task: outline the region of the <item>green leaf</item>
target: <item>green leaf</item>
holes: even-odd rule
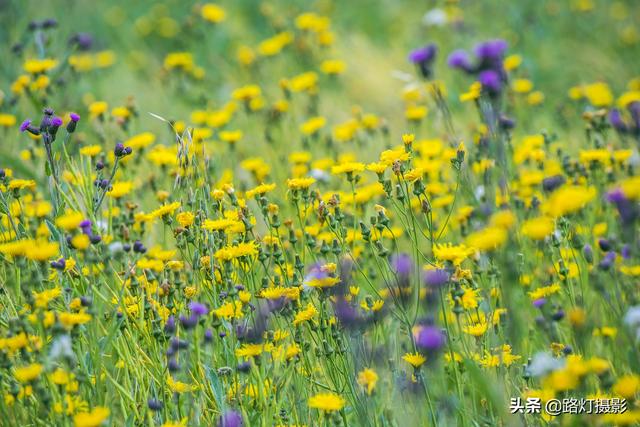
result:
[[[224,408],[225,401],[224,398],[223,387],[219,377],[218,376],[216,370],[208,366],[205,366],[214,395],[215,400],[218,407],[221,412]]]

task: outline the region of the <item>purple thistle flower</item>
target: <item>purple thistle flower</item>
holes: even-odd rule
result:
[[[234,410],[227,410],[219,419],[217,427],[239,427],[243,426],[243,420],[242,415],[238,412]]]
[[[76,114],[78,113],[71,112],[69,115],[71,120],[72,121],[77,123],[80,119],[80,115]]]
[[[546,299],[544,298],[538,298],[532,302],[533,306],[537,308],[541,308],[545,305],[546,301]]]
[[[391,266],[395,273],[402,278],[406,278],[410,275],[413,268],[413,262],[411,258],[408,254],[404,253],[399,253],[401,254],[391,256]]]
[[[605,271],[610,269],[613,265],[615,261],[616,257],[616,253],[612,251],[608,252],[605,256],[600,262],[598,266],[600,269],[605,270]]]
[[[435,59],[437,52],[437,46],[434,44],[430,44],[428,45],[414,50],[410,53],[408,58],[410,62],[414,63],[418,66],[423,77],[426,79],[430,78],[432,74],[432,64]]]
[[[611,203],[615,204],[617,209],[623,226],[628,226],[633,224],[640,214],[637,203],[627,198],[621,188],[617,188],[607,193],[606,200]]]
[[[207,315],[209,311],[207,306],[204,304],[197,302],[194,301],[189,304],[189,308],[191,312],[195,315],[199,317]]]
[[[411,51],[408,57],[409,61],[415,64],[419,64],[425,62],[430,62],[434,59],[437,52],[437,46],[433,44],[428,45]]]
[[[624,259],[630,259],[632,254],[631,253],[631,248],[629,244],[624,244],[621,250],[621,255],[623,258]]]
[[[627,132],[627,126],[623,120],[621,112],[618,109],[614,108],[609,112],[608,118],[611,125],[616,131],[623,133]]]
[[[25,119],[21,124],[19,129],[20,129],[21,132],[25,132],[25,131],[29,130],[30,127],[32,122],[30,119]]]
[[[418,331],[415,335],[416,346],[422,350],[430,352],[434,352],[442,348],[445,344],[446,338],[441,329],[437,327],[432,325],[426,326],[421,326]]]
[[[507,41],[500,39],[494,39],[479,44],[475,47],[474,52],[479,59],[483,61],[496,61],[501,59],[508,47]]]
[[[471,62],[469,56],[467,52],[463,50],[456,50],[450,54],[447,60],[447,64],[452,68],[456,69],[460,69],[467,72],[471,72],[472,68]]]
[[[176,328],[175,317],[172,315],[168,317],[167,322],[166,322],[164,327],[164,331],[169,334],[173,334],[175,332]]]
[[[55,116],[51,121],[51,126],[56,127],[56,128],[62,125],[63,123],[63,122],[62,118]]]
[[[442,269],[431,269],[424,271],[423,276],[424,283],[428,286],[436,288],[443,286],[447,284],[450,278],[449,274],[446,270]]]
[[[502,88],[502,83],[500,75],[495,70],[489,69],[481,72],[478,76],[478,80],[486,91],[493,95],[499,94]]]

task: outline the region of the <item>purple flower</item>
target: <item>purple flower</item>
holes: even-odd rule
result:
[[[189,308],[192,313],[198,317],[207,315],[209,311],[207,306],[204,304],[197,302],[194,301],[189,304]]]
[[[616,253],[612,251],[608,252],[605,256],[600,262],[598,266],[600,269],[605,270],[605,271],[610,269],[613,265],[615,261],[616,257]]]
[[[546,301],[546,299],[544,298],[538,298],[532,302],[533,306],[537,308],[541,308],[545,305]]]
[[[479,59],[483,61],[495,61],[501,59],[508,47],[507,41],[500,39],[494,39],[479,44],[475,47],[474,52]]]
[[[433,352],[437,351],[444,346],[446,339],[441,329],[437,327],[432,325],[426,326],[421,326],[415,335],[416,346],[422,350]]]
[[[447,60],[447,64],[452,68],[456,69],[460,69],[464,71],[469,72],[473,69],[467,52],[463,50],[456,50],[450,54]]]
[[[434,59],[437,52],[437,46],[433,44],[429,44],[429,45],[416,49],[410,52],[409,57],[408,56],[409,61],[415,64],[419,64],[425,62],[430,62]]]
[[[30,119],[27,119],[23,121],[20,126],[20,131],[23,132],[27,131],[30,127],[32,122]]]
[[[175,332],[176,328],[175,317],[172,315],[168,317],[167,322],[166,322],[164,327],[164,331],[169,334],[173,334]]]
[[[585,259],[589,264],[593,263],[593,250],[591,246],[592,245],[586,244],[583,247],[583,254],[585,258]]]
[[[497,94],[501,91],[502,85],[501,76],[495,71],[490,69],[481,72],[478,76],[478,80],[481,84],[483,88],[491,94]]]
[[[397,275],[403,278],[406,278],[410,275],[413,268],[413,262],[411,258],[408,254],[404,253],[400,253],[400,254],[392,256],[390,261],[392,269],[394,270]]]
[[[542,184],[544,190],[548,192],[551,192],[558,188],[562,185],[564,184],[565,180],[564,176],[560,175],[552,175],[554,176],[547,177],[543,179]]]
[[[614,107],[609,113],[608,118],[611,125],[616,131],[623,133],[627,132],[627,125],[625,124],[620,111]]]
[[[621,188],[617,188],[607,193],[606,200],[611,203],[615,204],[617,209],[623,226],[629,226],[633,224],[640,214],[638,207],[638,204],[627,198]]]
[[[76,122],[76,123],[80,120],[80,116],[76,113],[73,112],[69,114],[70,118],[72,122]]]
[[[434,60],[437,53],[437,46],[434,44],[430,44],[428,45],[414,50],[410,53],[408,58],[410,62],[414,63],[418,66],[423,77],[426,79],[430,78],[432,74],[432,64]]]
[[[356,308],[355,308],[346,301],[340,297],[334,306],[334,310],[337,318],[339,322],[343,327],[350,328],[354,327],[360,324],[363,319],[362,318]]]
[[[625,259],[630,259],[632,254],[631,253],[631,248],[629,244],[624,244],[621,250],[621,256]]]
[[[62,125],[63,123],[63,122],[62,118],[56,116],[56,117],[53,118],[51,122],[51,126],[56,127],[56,128]]]
[[[243,420],[242,415],[238,412],[234,410],[227,410],[219,419],[217,426],[220,427],[239,427],[243,426]]]
[[[432,269],[426,270],[423,274],[423,278],[424,282],[427,286],[434,287],[440,287],[446,285],[448,282],[450,277],[449,273],[445,270],[436,268],[437,269]]]

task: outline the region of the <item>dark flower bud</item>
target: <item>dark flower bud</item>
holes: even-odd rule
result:
[[[120,157],[124,156],[124,145],[121,143],[117,143],[114,149],[114,153],[116,157]]]
[[[174,373],[180,370],[180,366],[176,359],[173,358],[168,361],[168,365],[167,366],[169,371],[173,373]]]
[[[246,362],[242,362],[237,365],[237,369],[239,372],[246,373],[250,371],[251,367],[252,366],[250,361],[244,361]]]
[[[602,251],[607,252],[611,250],[612,246],[610,242],[607,239],[601,238],[599,239],[598,240],[598,245],[599,247]]]
[[[102,239],[100,235],[97,235],[94,234],[90,235],[90,240],[91,244],[95,244],[93,245],[100,243]]]
[[[548,192],[551,192],[563,185],[565,181],[565,177],[561,175],[555,175],[553,176],[547,177],[543,179],[542,185],[544,190]]]
[[[48,29],[53,28],[58,26],[58,23],[56,19],[54,18],[48,18],[43,21],[42,21],[41,25],[42,29]]]
[[[591,245],[587,244],[585,244],[583,248],[583,255],[586,261],[590,264],[592,264],[594,260],[593,255],[593,251]]]
[[[176,330],[175,319],[173,315],[168,317],[166,324],[165,322],[164,330],[166,333],[171,334],[175,333]]]
[[[148,408],[152,411],[158,411],[162,410],[163,406],[163,402],[157,399],[153,398],[152,398],[148,400]]]
[[[207,329],[204,334],[204,338],[205,342],[209,343],[213,341],[213,332],[211,329]]]
[[[102,160],[98,160],[96,164],[96,170],[99,171],[103,169],[104,169],[105,166],[103,161]]]
[[[559,310],[552,314],[552,320],[557,322],[561,320],[565,317],[565,313],[564,310],[560,309]]]

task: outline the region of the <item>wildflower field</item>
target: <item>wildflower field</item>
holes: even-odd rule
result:
[[[637,425],[640,421],[640,152],[640,4],[633,0],[454,0],[421,2],[409,0],[226,1],[64,1],[0,0],[0,426],[9,426],[546,426]]]

